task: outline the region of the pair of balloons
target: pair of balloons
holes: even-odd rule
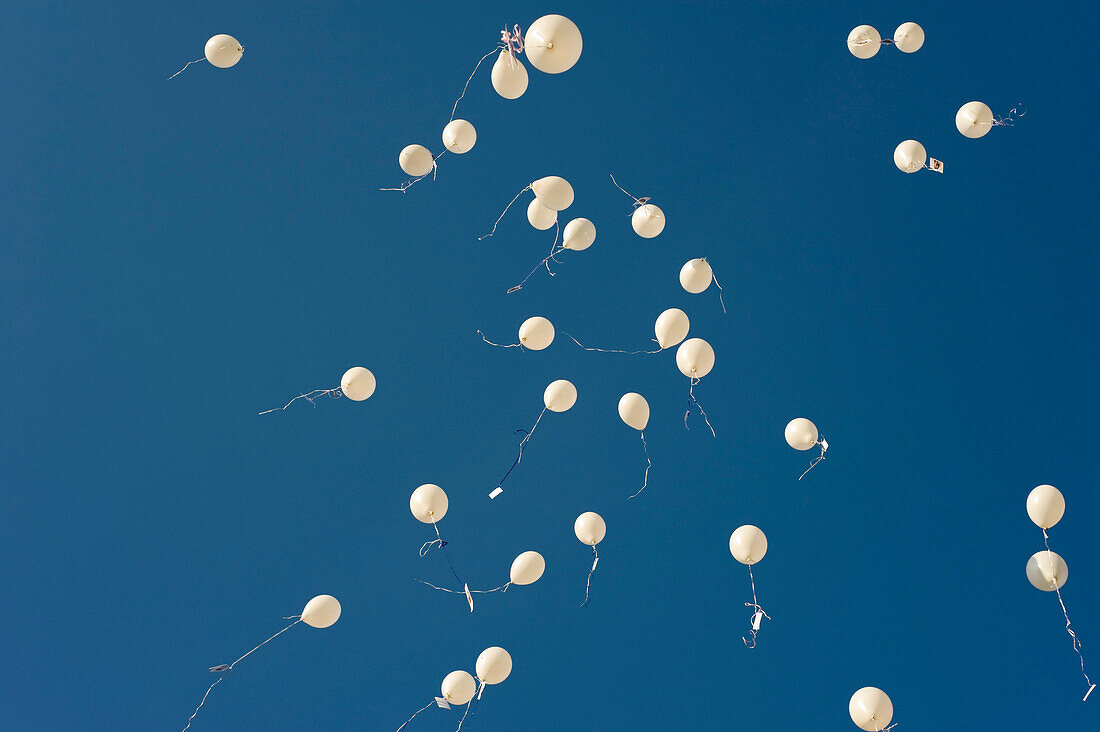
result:
[[[751,525],[744,525],[737,528],[731,535],[729,542],[730,553],[740,563],[751,566],[759,562],[767,552],[768,542],[763,532],[758,527]]]
[[[584,44],[579,29],[571,20],[559,15],[547,15],[538,19],[529,27],[522,47],[534,67],[544,73],[557,74],[569,70],[579,59]],[[518,99],[528,89],[529,77],[526,68],[509,48],[503,48],[499,54],[491,72],[491,82],[494,89],[501,97],[510,100]]]
[[[699,338],[691,338],[680,344],[676,354],[676,360],[677,366],[682,373],[690,379],[700,379],[709,374],[715,364],[715,355],[713,349],[707,341]]]
[[[1068,581],[1068,566],[1061,556],[1051,550],[1043,550],[1036,553],[1029,558],[1025,569],[1027,577],[1033,586],[1040,590],[1049,592],[1058,590]],[[1064,515],[1065,507],[1065,499],[1059,490],[1053,486],[1044,484],[1036,487],[1029,494],[1026,505],[1028,515],[1032,522],[1045,531],[1058,523]]]
[[[854,693],[850,700],[849,707],[850,716],[857,727],[868,732],[879,732],[889,726],[893,715],[893,708],[891,700],[881,689],[874,687],[862,687]]]
[[[449,122],[444,128],[442,134],[442,139],[445,149],[456,154],[464,154],[470,151],[476,143],[477,138],[476,129],[469,121],[462,119],[456,119]],[[431,172],[435,166],[435,157],[427,147],[417,144],[409,144],[399,154],[399,165],[406,174],[415,178],[419,178],[425,176]]]
[[[925,39],[924,31],[919,25],[913,22],[905,22],[897,28],[892,40],[884,42],[876,29],[869,25],[860,25],[853,29],[848,36],[847,45],[849,50],[856,58],[864,60],[872,58],[878,53],[882,45],[896,45],[898,49],[905,53],[914,53],[922,47]]]
[[[497,684],[502,682],[510,675],[512,668],[512,660],[509,653],[501,647],[491,647],[484,650],[479,656],[475,665],[476,679],[484,684]],[[448,674],[441,683],[441,693],[443,698],[453,705],[464,705],[470,703],[477,691],[477,684],[474,677],[464,670],[457,670]]]

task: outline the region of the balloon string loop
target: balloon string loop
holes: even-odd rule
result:
[[[309,402],[316,409],[315,399],[325,396],[336,399],[342,397],[342,389],[339,387],[328,389],[319,389],[303,394],[298,395],[289,401],[284,407],[271,409],[257,414],[261,415],[277,411],[284,411],[292,404],[299,399],[304,399]]]
[[[748,568],[753,597],[752,603],[746,602],[745,606],[753,609],[753,613],[750,618],[750,626],[751,642],[742,635],[742,639],[748,648],[755,648],[756,644],[756,637],[763,619],[772,620],[758,603],[755,588],[755,584],[751,566],[751,563]]]
[[[809,467],[799,477],[799,481],[822,460],[825,458],[827,450],[829,446],[826,440],[822,438],[813,443],[821,447],[821,451],[820,455],[811,460]]]
[[[416,712],[401,725],[395,732],[401,732],[402,729],[418,715],[422,712],[426,710],[436,703],[434,699],[433,700]]]
[[[553,259],[557,263],[556,255],[568,249],[564,245],[558,246],[557,241],[560,230],[560,223],[555,222],[556,231],[550,254],[538,263],[524,279],[518,284],[507,290],[507,294],[513,293],[522,289],[524,285],[535,273],[539,268],[545,265],[547,270],[551,277],[555,276],[554,272],[550,270],[549,261]]]
[[[693,405],[698,409],[708,427],[712,433],[712,437],[716,437],[715,431],[701,405],[695,397],[693,391],[694,387],[702,380],[697,377],[690,377],[689,400],[688,408],[685,412],[684,419],[685,428],[690,430],[688,423],[688,419]]]
[[[492,229],[489,234],[478,237],[478,241],[488,238],[493,236],[501,220],[510,208],[522,194],[532,187],[528,185],[519,192],[505,208],[494,224]]]
[[[596,547],[595,545],[592,546],[593,554],[593,562],[587,578],[585,599],[581,607],[588,607],[590,599],[590,588],[592,576],[596,569],[599,559]]]
[[[479,328],[476,332],[482,337],[484,341],[490,345],[497,347],[504,348],[509,348],[518,347],[522,349],[523,347],[521,343],[511,344],[501,344],[493,342],[487,339],[487,338]]]
[[[1079,657],[1081,672],[1089,687],[1082,701],[1086,701],[1089,696],[1095,688],[1096,684],[1092,682],[1085,670],[1085,664],[1082,652],[1082,645],[1072,628],[1067,609],[1061,595],[1059,586],[1055,586],[1055,591],[1066,621],[1066,630],[1072,640],[1073,649]],[[1048,537],[1046,529],[1042,529],[1045,547],[1048,552],[1051,551],[1049,545]]]
[[[643,486],[634,494],[628,497],[628,500],[632,499],[644,491],[648,483],[648,473],[652,465],[651,459],[650,459],[643,429],[640,432],[644,451],[647,462],[647,467],[644,475]]]
[[[206,58],[204,57],[189,62],[182,68],[166,80],[170,80],[174,78],[183,72],[187,68],[191,65],[202,61]]]
[[[629,355],[646,354],[654,354],[659,353],[664,349],[659,349],[650,351],[640,350],[631,351],[616,349],[605,349],[593,347],[586,347],[570,334],[563,332],[563,335],[569,338],[580,347],[585,350],[590,351],[608,353],[620,353]]]

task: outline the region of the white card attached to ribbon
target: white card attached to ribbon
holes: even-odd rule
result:
[[[751,623],[753,631],[759,631],[761,626],[763,615],[762,611],[758,610],[753,614]]]
[[[464,584],[464,592],[470,608],[470,612],[472,613],[474,608],[474,604],[473,600],[472,595],[469,589],[468,584]]]
[[[594,558],[594,559],[591,570],[593,573],[595,570],[599,560],[598,556]]]
[[[822,449],[822,453],[825,453],[827,451],[829,447],[828,443],[825,439],[821,439],[820,444]]]
[[[944,163],[937,159],[929,157],[929,161],[930,165],[930,169],[934,172],[943,173],[944,171]]]
[[[498,486],[489,495],[489,499],[493,499],[502,493],[502,488]]]
[[[439,708],[447,709],[451,709],[451,705],[447,701],[447,700],[441,697],[435,697],[435,702]]]

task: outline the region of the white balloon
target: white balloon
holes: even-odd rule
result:
[[[893,716],[893,708],[891,700],[882,690],[875,687],[863,687],[855,692],[851,698],[849,706],[850,715],[853,721],[860,729],[870,732],[877,732],[887,728]]]
[[[676,354],[676,362],[680,371],[689,378],[700,379],[707,375],[713,368],[715,361],[714,351],[708,342],[699,338],[692,338],[682,343],[679,347]]]
[[[448,674],[441,683],[441,696],[454,706],[465,705],[471,701],[476,692],[476,680],[465,670],[456,670]]]
[[[512,668],[512,660],[509,653],[505,649],[498,647],[491,647],[484,650],[477,659],[475,669],[478,678],[486,684],[498,684],[502,682],[510,675]]]
[[[353,367],[345,372],[341,379],[341,390],[346,397],[354,401],[364,401],[374,393],[376,386],[376,381],[372,372],[364,367]]]
[[[921,26],[914,22],[904,22],[896,30],[893,38],[894,42],[898,49],[905,53],[913,53],[917,51],[922,47],[925,40],[925,35]]]
[[[301,614],[301,620],[312,627],[320,629],[332,626],[339,618],[341,614],[341,606],[338,600],[330,595],[319,595],[308,601]]]
[[[566,209],[574,202],[574,192],[572,186],[565,179],[558,176],[547,176],[532,182],[531,188],[541,205],[556,212]]]
[[[685,312],[677,308],[671,308],[662,312],[655,321],[654,330],[658,344],[663,349],[669,348],[680,343],[688,334],[690,323],[688,317]]]
[[[605,536],[606,532],[606,525],[603,518],[595,512],[584,512],[576,519],[574,527],[575,533],[578,539],[583,543],[587,545],[594,546],[601,542]]]
[[[219,68],[230,68],[239,62],[243,55],[243,46],[233,37],[226,34],[219,34],[210,38],[205,45],[204,54],[209,63]]]
[[[446,514],[448,509],[448,499],[446,493],[436,484],[425,484],[418,487],[412,494],[410,498],[410,509],[415,518],[423,523],[430,524],[440,521]]]
[[[511,100],[517,99],[525,93],[529,82],[528,73],[522,62],[513,56],[509,50],[502,49],[491,71],[491,82],[494,89],[501,97]]]
[[[455,119],[448,123],[442,131],[442,140],[444,145],[451,153],[463,154],[471,150],[475,145],[477,136],[474,126],[468,121],[461,119]]]
[[[848,36],[847,42],[848,50],[858,59],[868,59],[877,54],[881,47],[881,37],[877,30],[869,25],[860,25],[853,29]]]
[[[1033,586],[1040,590],[1050,592],[1062,588],[1068,579],[1068,566],[1062,557],[1053,551],[1044,550],[1035,553],[1028,561],[1025,569],[1027,577]]]
[[[399,165],[406,174],[413,177],[422,177],[431,172],[435,164],[433,155],[427,148],[418,144],[412,144],[405,147],[399,155]]]
[[[993,118],[992,110],[985,104],[979,101],[972,101],[963,105],[957,112],[955,123],[959,132],[968,138],[975,139],[983,137],[991,130]]]
[[[580,31],[572,21],[560,15],[547,15],[539,18],[529,26],[524,37],[524,50],[529,60],[535,68],[546,73],[556,74],[569,70],[579,59],[582,49],[582,39]]]
[[[811,420],[804,418],[794,418],[785,427],[784,436],[788,444],[796,450],[810,450],[817,444],[819,436],[818,430]]]
[[[547,319],[540,316],[535,316],[525,320],[521,325],[518,332],[520,341],[523,346],[532,350],[542,350],[546,348],[553,342],[555,335],[554,325]]]
[[[577,218],[570,221],[563,230],[563,246],[571,250],[580,251],[589,248],[596,238],[596,228],[590,220],[585,218]]]
[[[618,405],[618,413],[623,422],[632,428],[641,431],[646,428],[650,415],[650,408],[646,399],[638,393],[631,392],[623,395],[620,399]]]
[[[659,235],[665,227],[666,220],[662,210],[657,205],[646,203],[636,208],[631,217],[632,227],[637,234],[644,238],[653,238]]]
[[[548,385],[544,392],[544,403],[547,409],[554,412],[564,412],[569,410],[577,401],[577,391],[574,385],[567,380],[562,379],[555,381]]]
[[[1031,491],[1027,499],[1026,506],[1029,517],[1036,525],[1043,529],[1049,529],[1058,523],[1064,515],[1065,507],[1065,499],[1059,490],[1053,486],[1044,484],[1038,486]]]
[[[516,557],[510,568],[510,583],[518,585],[528,585],[534,583],[543,575],[545,568],[545,561],[542,555],[535,551],[525,551]]]
[[[693,294],[703,293],[709,286],[713,278],[712,268],[704,258],[696,258],[685,263],[680,271],[679,278],[681,285],[686,292]]]
[[[758,527],[751,525],[743,525],[735,530],[731,535],[729,542],[730,551],[734,558],[742,564],[751,565],[755,564],[762,560],[767,551],[768,543],[764,533]]]
[[[549,209],[542,205],[537,197],[530,202],[527,211],[527,216],[530,223],[536,230],[546,230],[554,226],[557,221],[558,211]]]
[[[920,142],[913,140],[906,140],[898,144],[894,152],[894,161],[899,170],[906,173],[913,173],[921,170],[924,166],[927,158],[927,154],[924,147]]]

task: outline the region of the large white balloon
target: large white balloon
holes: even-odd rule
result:
[[[618,405],[619,416],[625,424],[634,429],[642,431],[646,428],[650,415],[650,408],[645,398],[637,393],[631,392],[623,395],[620,399]]]
[[[925,35],[923,29],[916,22],[904,22],[896,30],[893,38],[894,42],[898,49],[905,53],[913,53],[917,51],[922,47],[925,40]]]
[[[596,229],[593,223],[587,218],[577,218],[570,221],[563,230],[563,246],[574,251],[580,251],[589,248],[596,238]]]
[[[676,362],[680,371],[689,378],[700,379],[707,375],[713,368],[715,361],[714,351],[708,342],[699,338],[692,338],[682,343],[679,347],[676,354]]]
[[[569,182],[558,176],[546,176],[535,181],[531,184],[531,188],[540,204],[553,211],[560,211],[569,207],[574,202],[574,191]]]
[[[536,230],[546,230],[554,226],[557,221],[558,211],[546,208],[536,196],[530,203],[527,210],[527,216],[530,223]]]
[[[658,344],[663,349],[669,348],[680,343],[688,334],[690,323],[688,317],[685,312],[677,308],[671,308],[662,312],[655,321],[654,330]]]
[[[850,715],[853,721],[859,728],[868,732],[878,732],[888,727],[893,715],[893,709],[891,700],[882,690],[875,687],[863,687],[855,692],[851,698],[849,706]]]
[[[320,629],[332,626],[339,618],[341,614],[341,606],[338,600],[330,595],[319,595],[308,601],[301,614],[301,621],[312,627]]]
[[[410,509],[415,518],[423,523],[430,524],[440,521],[448,511],[448,499],[446,493],[436,484],[424,484],[417,488],[410,497]]]
[[[992,126],[993,117],[992,110],[985,104],[979,101],[972,101],[963,105],[957,112],[955,121],[957,129],[966,137],[972,139],[981,138],[989,132]]]
[[[637,234],[644,238],[653,238],[659,235],[665,227],[666,221],[662,209],[653,204],[646,203],[636,208],[631,217],[632,227]]]
[[[418,144],[412,144],[405,147],[399,155],[399,165],[406,174],[413,177],[422,177],[431,172],[435,164],[433,154],[426,148]]]
[[[731,535],[729,542],[730,551],[734,558],[742,564],[751,565],[758,563],[765,556],[768,546],[768,542],[763,532],[758,527],[751,525],[743,525],[735,530]]]
[[[465,670],[456,670],[448,674],[441,683],[441,696],[454,706],[465,705],[471,701],[476,692],[476,680]]]
[[[1025,569],[1027,577],[1033,586],[1040,590],[1050,592],[1060,589],[1068,579],[1068,566],[1062,557],[1053,551],[1045,550],[1035,553],[1028,561]]]
[[[560,15],[547,15],[539,18],[529,26],[524,37],[524,50],[533,66],[537,69],[546,73],[556,74],[569,70],[579,59],[582,49],[582,39],[580,31],[572,21]]]
[[[785,428],[784,435],[787,442],[791,447],[797,450],[809,450],[818,443],[819,433],[813,422],[805,418],[795,418],[790,421]]]
[[[474,147],[477,137],[475,127],[469,122],[462,119],[455,119],[448,123],[442,131],[442,141],[448,151],[458,154],[464,154]]]
[[[239,62],[243,55],[243,46],[233,37],[226,34],[219,34],[210,38],[205,45],[204,54],[207,60],[217,68],[230,68]]]
[[[601,542],[605,536],[606,532],[606,525],[603,518],[599,514],[592,512],[584,512],[576,519],[574,528],[577,538],[583,543],[587,545],[594,546]]]
[[[696,258],[685,263],[680,271],[679,278],[681,285],[686,292],[693,294],[698,294],[704,292],[712,282],[713,276],[712,268],[704,258]]]
[[[376,381],[372,372],[364,367],[353,367],[345,372],[341,379],[341,390],[346,397],[354,401],[364,401],[374,393],[376,386]]]
[[[502,682],[510,675],[512,668],[512,660],[509,653],[505,649],[498,647],[491,647],[484,650],[477,659],[475,669],[478,678],[486,684],[498,684]]]
[[[1064,515],[1065,507],[1065,499],[1059,490],[1053,486],[1044,484],[1038,486],[1031,491],[1027,499],[1026,506],[1029,517],[1036,525],[1043,529],[1049,529],[1058,523]]]
[[[562,379],[555,381],[548,385],[544,392],[544,403],[547,409],[554,412],[564,412],[570,409],[577,401],[577,391],[574,385],[567,380]]]
[[[858,59],[868,59],[876,55],[881,47],[881,37],[878,31],[870,25],[859,25],[850,32],[847,41],[848,50]]]
[[[518,585],[528,585],[534,583],[543,575],[545,568],[545,561],[542,555],[535,551],[525,551],[516,557],[510,568],[510,583]]]
[[[554,325],[547,319],[540,316],[534,316],[524,321],[519,328],[519,338],[522,345],[531,350],[542,350],[546,348],[553,342],[555,335]]]
[[[511,100],[517,99],[525,93],[529,82],[528,73],[525,67],[519,59],[515,58],[509,50],[502,49],[491,71],[491,82],[494,89],[501,97]]]
[[[898,169],[906,173],[913,173],[922,169],[925,165],[927,154],[925,148],[920,142],[913,140],[906,140],[898,144],[894,152],[894,162]]]

